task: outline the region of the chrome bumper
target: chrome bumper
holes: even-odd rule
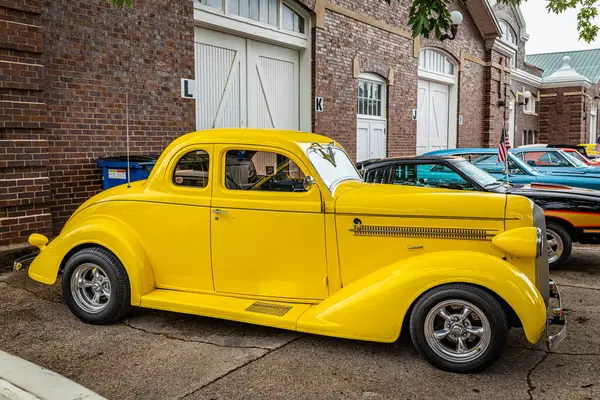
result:
[[[549,280],[549,307],[552,307],[550,314],[547,320],[545,332],[546,346],[549,351],[556,345],[566,338],[567,332],[567,323],[559,291],[557,286],[553,280]],[[552,335],[550,330],[559,331]],[[551,328],[561,326],[560,330]],[[550,305],[551,301],[555,303],[554,305]]]
[[[40,253],[35,253],[33,254],[32,254],[21,257],[14,261],[13,266],[13,271],[18,271],[25,267],[29,266],[37,256]]]

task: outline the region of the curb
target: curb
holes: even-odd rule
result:
[[[106,400],[106,399],[84,387],[52,371],[41,367],[27,361],[11,355],[0,350],[0,399],[32,400]]]

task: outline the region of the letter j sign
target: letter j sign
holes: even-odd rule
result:
[[[315,112],[323,112],[323,97],[315,97]]]

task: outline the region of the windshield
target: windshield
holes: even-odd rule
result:
[[[561,154],[565,156],[573,165],[580,168],[583,167],[588,167],[582,159],[582,156],[577,152],[572,152],[574,153],[568,152],[562,152],[561,150]]]
[[[501,182],[485,171],[470,163],[466,161],[459,161],[454,164],[461,172],[470,178],[482,187],[487,188],[493,185],[499,185],[503,183]]]
[[[335,146],[333,142],[329,144],[322,144],[314,143],[309,146],[306,152],[309,159],[329,190],[333,193],[336,185],[345,180],[353,180],[362,181],[360,176],[353,163],[344,151],[340,148]]]

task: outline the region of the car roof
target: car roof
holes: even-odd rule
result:
[[[191,132],[180,137],[173,141],[172,145],[177,146],[184,144],[188,145],[209,143],[231,143],[252,145],[258,143],[279,147],[286,147],[290,145],[296,145],[300,143],[328,143],[333,140],[324,136],[312,133],[294,131],[277,129],[257,128],[220,128],[207,130]]]
[[[426,153],[425,156],[442,155],[449,155],[467,153],[496,153],[498,149],[496,148],[456,148],[452,149],[437,150]]]
[[[419,163],[434,162],[439,162],[448,161],[450,162],[464,160],[462,157],[447,155],[422,155],[418,156],[402,156],[386,158],[379,158],[366,160],[356,163],[359,168],[364,168],[379,167],[388,165],[392,165],[399,162]]]
[[[531,147],[527,148],[512,148],[508,151],[519,152],[557,152],[562,150],[561,148],[547,147]]]

